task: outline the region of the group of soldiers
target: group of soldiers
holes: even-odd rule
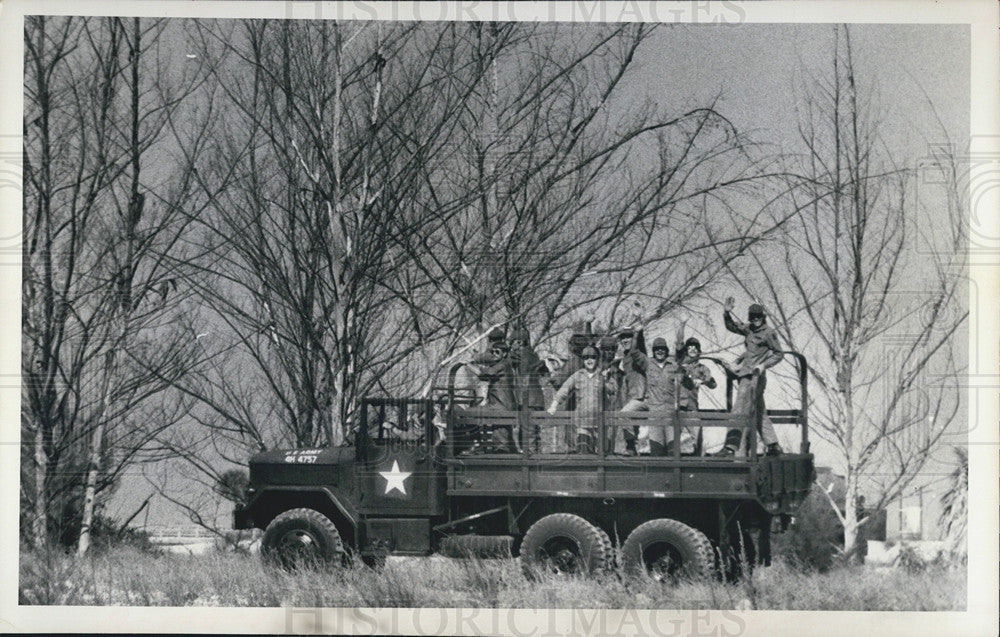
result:
[[[488,335],[489,350],[470,361],[479,379],[487,383],[485,405],[504,410],[544,410],[546,401],[543,381],[554,390],[546,411],[553,414],[562,406],[572,413],[571,426],[542,444],[539,431],[532,431],[531,443],[547,451],[595,453],[598,445],[599,420],[605,412],[650,412],[698,411],[700,389],[718,387],[708,368],[701,362],[702,348],[699,339],[692,337],[685,339],[683,323],[676,335],[673,357],[664,338],[653,339],[650,358],[646,354],[642,330],[625,329],[599,339],[578,334],[570,338],[570,360],[554,373],[531,348],[528,331],[517,327],[508,336],[499,327]],[[744,336],[745,350],[732,365],[723,363],[738,385],[732,413],[751,413],[755,391],[754,370],[759,371],[756,382],[765,383],[764,371],[783,360],[775,329],[767,325],[763,306],[751,304],[745,324],[733,316],[734,298],[725,301],[723,317],[727,330]],[[625,455],[670,455],[678,444],[683,455],[701,452],[700,428],[681,428],[680,440],[674,441],[674,426],[650,420],[646,425],[619,424],[605,428],[605,451]],[[492,452],[515,453],[520,449],[510,426],[494,426],[462,453]],[[716,456],[734,456],[744,443],[744,428],[727,431],[725,445]],[[765,416],[760,431],[768,455],[782,454],[771,422]]]

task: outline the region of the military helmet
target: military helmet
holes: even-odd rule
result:
[[[597,349],[591,346],[588,346],[583,349],[582,353],[582,357],[585,358],[591,357],[594,358],[598,358],[599,355]]]
[[[684,345],[685,351],[688,347],[692,346],[696,347],[699,352],[702,350],[700,341],[694,337],[690,337],[685,341]]]
[[[669,348],[665,339],[661,337],[656,337],[653,341],[651,349],[655,352],[655,350],[660,349],[667,350],[665,351],[669,352]]]
[[[756,303],[749,306],[748,311],[748,319],[752,319],[756,317],[764,318],[766,315],[764,308],[762,305]]]

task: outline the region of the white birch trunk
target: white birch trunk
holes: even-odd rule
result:
[[[78,556],[84,556],[90,547],[96,496],[96,484],[101,462],[101,452],[105,430],[105,416],[110,396],[110,377],[114,369],[115,355],[115,349],[107,352],[100,401],[93,433],[91,438],[87,472],[85,482],[85,489],[80,532],[77,549]],[[123,326],[121,336],[124,341],[124,328]]]
[[[46,547],[48,537],[47,520],[47,508],[48,502],[46,488],[47,458],[44,448],[44,434],[42,426],[38,426],[35,435],[35,483],[34,487],[35,495],[34,509],[35,515],[32,525],[34,548],[39,549]]]

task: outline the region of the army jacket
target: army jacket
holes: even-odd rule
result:
[[[737,360],[736,376],[741,377],[751,376],[754,368],[760,366],[763,370],[772,367],[783,359],[782,349],[779,343],[776,330],[766,324],[755,330],[750,325],[739,320],[732,316],[730,312],[725,311],[723,317],[726,328],[731,332],[745,336],[746,351]]]

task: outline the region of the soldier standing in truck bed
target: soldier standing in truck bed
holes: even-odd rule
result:
[[[617,357],[618,349],[618,342],[613,335],[605,335],[598,340],[597,344],[597,348],[599,352],[598,367],[602,371],[610,369],[612,374],[621,388],[622,376],[622,370],[619,365],[620,361]],[[620,408],[622,400],[620,391],[613,402],[609,402],[605,404],[605,409],[610,410],[616,410]]]
[[[588,328],[588,334],[575,333],[569,338],[568,343],[569,356],[565,364],[555,373],[549,375],[548,379],[554,393],[576,372],[583,368],[582,354],[591,339]],[[575,447],[576,441],[575,430],[571,427],[564,428],[560,425],[552,430],[542,433],[544,452],[561,453]],[[569,395],[565,400],[565,410],[574,412],[576,405],[575,396]]]
[[[648,359],[644,351],[640,350],[637,340],[641,337],[641,330],[637,332],[630,329],[619,331],[618,342],[621,353],[620,366],[621,389],[619,393],[622,412],[648,411],[648,407],[646,403]],[[617,435],[617,428],[608,432],[611,443],[608,448],[631,455],[636,455],[636,440],[638,436],[638,426],[621,427],[621,433]]]
[[[511,350],[510,357],[516,380],[515,394],[519,407],[534,411],[545,410],[545,405],[541,382],[541,376],[547,376],[549,372],[547,367],[531,347],[529,332],[523,328],[517,328],[512,331],[510,337]],[[533,450],[538,451],[540,444],[540,434],[537,419],[531,421],[530,430],[527,435],[527,442],[522,444],[530,444]]]
[[[492,349],[488,355],[477,357],[474,362],[484,365],[477,371],[477,376],[488,383],[487,393],[485,406],[507,411],[516,411],[519,405],[515,394],[516,382],[516,375],[509,356],[509,347],[504,341],[492,341]],[[513,433],[510,426],[502,425],[494,425],[491,432],[487,432],[490,438],[487,451],[506,453],[517,451],[513,443]],[[469,452],[479,451],[477,444]]]
[[[598,419],[606,406],[606,401],[613,399],[618,390],[618,386],[611,369],[600,370],[598,366],[598,352],[595,348],[588,346],[583,351],[584,368],[576,372],[566,380],[557,392],[548,410],[550,414],[555,412],[560,403],[574,393],[576,400],[576,408],[573,413],[573,423],[576,434],[576,451],[583,453],[595,453],[598,433]]]
[[[525,401],[524,407],[530,410],[544,410],[545,406],[541,384],[541,376],[549,375],[548,369],[531,347],[528,330],[519,328],[512,331],[510,338],[511,351],[510,357],[517,379],[517,395],[518,403]]]
[[[577,371],[583,368],[582,352],[590,343],[591,336],[587,334],[574,333],[568,341],[569,356],[565,364],[559,369],[557,373],[550,375],[549,381],[555,390],[559,389],[565,381]],[[574,410],[575,406],[573,395],[567,399],[566,409],[570,411]]]
[[[737,395],[732,408],[733,413],[746,414],[752,413],[756,386],[753,380],[753,371],[759,371],[759,381],[762,390],[766,382],[765,370],[777,364],[784,358],[775,329],[766,325],[766,318],[763,306],[753,303],[748,310],[748,324],[740,321],[731,314],[736,302],[732,296],[725,301],[723,317],[727,330],[745,337],[745,350],[737,360],[733,371],[738,380]],[[770,456],[781,455],[783,451],[778,443],[773,424],[767,416],[766,409],[761,423],[760,436],[766,447],[766,453]],[[742,445],[745,429],[731,429],[727,434],[725,446],[716,456],[733,456]]]
[[[665,339],[658,337],[652,343],[652,359],[648,362],[646,374],[647,396],[646,404],[649,411],[660,413],[672,413],[675,408],[676,381],[679,370],[675,360],[669,356],[669,348]],[[661,422],[639,427],[637,446],[638,453],[645,455],[661,456],[666,454],[668,441],[673,439],[672,422]]]
[[[495,347],[506,342],[506,330],[502,327],[493,327],[486,335],[487,342],[485,351],[474,356],[470,361],[472,365],[476,366],[474,370],[470,368],[477,380],[475,391],[480,404],[486,404],[488,399],[487,395],[489,390],[489,382],[479,378],[480,367],[491,365],[500,359],[492,353]]]
[[[678,407],[680,411],[697,411],[699,407],[699,391],[702,386],[712,389],[717,388],[717,383],[706,366],[699,361],[701,354],[701,343],[696,337],[689,337],[683,344],[683,348],[678,355],[681,378],[678,390]],[[687,432],[688,436],[682,436],[682,453],[700,453],[702,434],[701,427],[688,427]],[[678,340],[683,337],[680,333]]]

